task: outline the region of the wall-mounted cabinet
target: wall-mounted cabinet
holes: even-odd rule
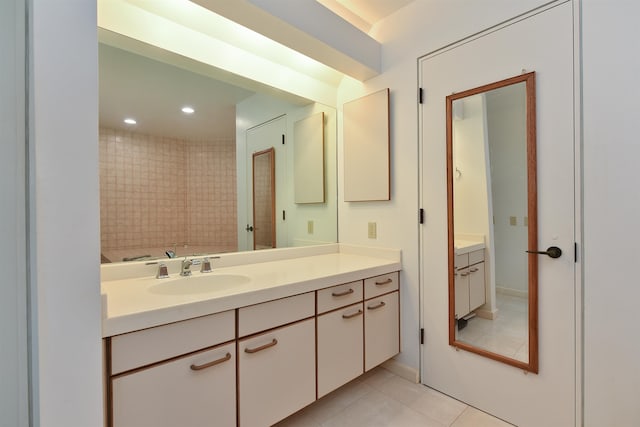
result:
[[[344,174],[344,201],[373,201],[390,200],[390,139],[389,116],[389,89],[385,89],[347,103],[343,106]]]

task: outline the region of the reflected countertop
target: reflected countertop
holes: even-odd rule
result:
[[[140,275],[131,274],[131,266],[125,266],[130,271],[125,274],[104,271],[101,286],[102,299],[103,337],[111,336],[272,300],[400,270],[401,266],[400,250],[392,249],[369,248],[349,245],[333,244],[307,248],[292,248],[241,254],[223,254],[212,263],[214,272],[202,274],[196,270],[191,274],[193,278],[209,275],[236,275],[248,278],[248,282],[239,286],[223,287],[208,292],[177,294],[161,294],[150,292],[150,288],[165,279],[158,279],[148,273],[155,270],[158,266],[138,263]],[[169,273],[172,278],[178,277],[179,265],[169,264]]]
[[[454,244],[454,250],[456,255],[461,255],[478,250],[485,248],[485,243],[481,241],[475,241],[460,239],[455,239]]]

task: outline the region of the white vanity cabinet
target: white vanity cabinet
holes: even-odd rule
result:
[[[485,280],[484,255],[484,249],[456,255],[455,262],[454,280],[455,292],[455,312],[456,318],[461,318],[465,316],[482,305],[486,303]]]
[[[243,427],[272,425],[311,403],[316,399],[316,387],[315,296],[313,292],[238,309],[238,324],[241,337],[238,342],[238,379],[239,425]],[[242,337],[243,334],[252,334],[259,330],[276,327],[247,337]]]
[[[358,281],[317,291],[317,304],[318,308],[317,327],[317,360],[318,368],[317,383],[318,399],[360,375],[364,372],[364,343],[363,336],[364,307],[362,302],[363,298],[363,281]]]
[[[365,350],[364,361],[366,372],[399,353],[400,349],[399,298],[399,273],[394,273],[375,277],[365,280],[364,324]]]
[[[110,374],[109,378],[110,424],[115,427],[172,427],[176,426],[197,427],[210,424],[210,420],[216,420],[216,426],[236,426],[236,372],[234,312],[229,311],[212,315],[116,336],[110,339]],[[221,341],[231,341],[217,346]]]
[[[277,299],[262,298],[254,305],[229,304],[220,312],[177,322],[105,336],[107,427],[170,427],[233,426],[248,427],[273,425],[397,354],[400,350],[399,329],[399,275],[398,271],[368,278],[362,272],[347,276],[356,281],[325,281],[317,285],[306,283],[304,289],[297,293],[280,292],[284,297]]]

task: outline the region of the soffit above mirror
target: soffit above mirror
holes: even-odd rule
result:
[[[217,79],[256,91],[255,85],[332,106],[336,105],[337,87],[346,78],[351,79],[328,60],[318,61],[304,49],[294,50],[234,21],[245,23],[232,13],[247,2],[225,2],[224,10],[232,19],[216,14],[208,3],[209,9],[187,0],[177,0],[171,3],[134,0],[98,0],[99,41],[103,43],[160,60],[198,72],[207,67],[207,74],[215,73]],[[272,22],[272,26],[279,31],[290,26],[285,21]],[[155,48],[165,53],[154,52]],[[269,15],[262,10],[262,15]]]
[[[314,0],[279,1],[265,0],[246,0],[238,1],[216,0],[193,0],[209,10],[226,17],[266,37],[331,67],[358,80],[363,81],[378,75],[381,69],[381,45],[365,33]]]

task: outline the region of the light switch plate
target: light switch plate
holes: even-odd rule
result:
[[[314,232],[314,222],[313,220],[309,220],[307,223],[307,230],[308,234],[313,234]]]
[[[516,226],[517,224],[517,218],[514,216],[510,216],[510,225],[512,226]]]
[[[368,225],[368,238],[372,239],[376,239],[377,237],[377,226],[376,222],[369,222]]]

